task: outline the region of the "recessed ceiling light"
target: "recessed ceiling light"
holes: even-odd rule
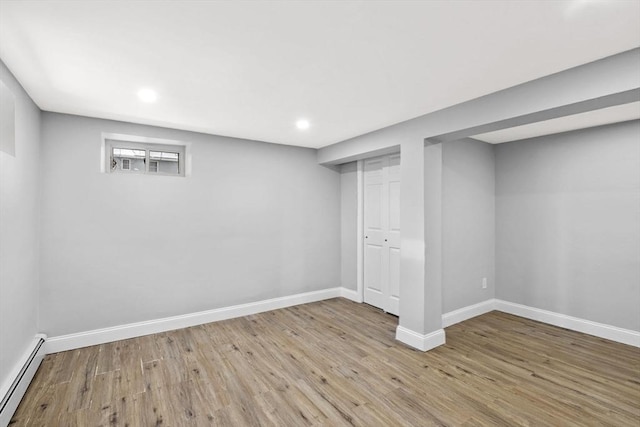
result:
[[[305,119],[301,119],[296,122],[296,127],[301,130],[305,130],[309,128],[310,126],[310,125],[309,121]]]
[[[155,102],[157,99],[157,94],[154,90],[147,88],[143,88],[139,90],[137,94],[139,99],[143,102],[150,103]]]

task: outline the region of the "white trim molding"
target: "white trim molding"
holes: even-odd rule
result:
[[[530,319],[579,332],[637,347],[640,347],[640,332],[621,328],[570,316],[545,310],[505,301],[501,300],[495,300],[495,309],[503,312]]]
[[[0,399],[4,399],[6,395],[9,398],[0,410],[0,426],[4,426],[8,425],[13,415],[26,391],[34,376],[45,354],[45,344],[39,345],[43,339],[46,343],[46,336],[42,334],[37,334],[25,352],[0,388]]]
[[[363,303],[362,299],[357,290],[354,290],[342,287],[341,289],[340,287],[340,296],[344,298],[359,303]]]
[[[357,288],[358,300],[353,300],[357,302],[364,302],[364,160],[357,160],[357,171],[356,175],[357,179],[357,224],[356,237],[357,241],[356,245],[357,249],[357,264],[356,268],[357,278]]]
[[[167,331],[264,312],[277,309],[334,298],[341,297],[357,302],[361,302],[358,292],[347,288],[332,288],[205,311],[99,329],[53,337],[46,340],[40,351],[42,355]],[[625,329],[501,300],[492,299],[443,314],[442,319],[444,328],[483,314],[496,310],[561,327],[630,345],[640,347],[640,332]],[[425,351],[436,347],[445,343],[445,333],[443,329],[424,335],[398,325],[396,332],[396,339],[412,347]]]
[[[439,346],[445,344],[445,333],[444,329],[439,329],[428,334],[421,334],[407,328],[398,325],[396,332],[396,340],[400,341],[408,345],[421,351],[427,351]]]
[[[162,332],[199,325],[212,322],[250,315],[264,312],[338,297],[342,295],[342,288],[337,287],[328,289],[292,295],[216,309],[146,321],[93,330],[65,335],[52,337],[46,341],[46,354],[53,353],[147,335]]]
[[[442,327],[445,328],[480,315],[491,312],[491,311],[495,310],[495,299],[491,299],[446,313],[442,314]]]
[[[617,327],[550,311],[497,299],[491,299],[443,314],[442,319],[443,327],[448,327],[455,324],[489,312],[495,310],[560,327],[629,345],[640,347],[640,332]]]

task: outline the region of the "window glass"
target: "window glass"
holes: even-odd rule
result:
[[[147,143],[121,140],[115,141],[107,140],[107,151],[111,155],[106,159],[110,172],[115,172],[162,175],[169,175],[184,176],[184,146]]]
[[[155,172],[167,174],[179,174],[179,153],[174,152],[154,151],[150,151],[149,153],[151,161],[156,161],[157,165]],[[150,171],[151,173],[151,166]]]
[[[113,148],[113,153],[114,157],[135,158],[145,158],[146,154],[145,150],[136,149],[122,148]]]
[[[175,161],[176,163],[179,159],[179,153],[172,152],[150,151],[150,158],[154,160]]]
[[[144,173],[145,169],[145,164],[146,152],[145,150],[122,148],[113,148],[112,153],[113,153],[111,166],[112,170],[118,170],[141,173]]]

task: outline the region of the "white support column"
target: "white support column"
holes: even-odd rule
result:
[[[440,162],[439,167],[427,170],[425,161],[426,153],[424,143],[420,138],[402,143],[401,149],[401,217],[400,314],[399,325],[396,332],[396,338],[406,344],[423,351],[431,349],[444,343],[445,339],[441,324],[441,298],[433,300],[433,293],[440,294],[441,266],[434,266],[434,275],[429,272],[429,276],[425,276],[426,266],[432,263],[441,262],[441,232],[439,226],[441,219],[441,150],[436,149],[429,164]],[[437,194],[428,194],[436,203],[425,204],[425,179],[431,179],[433,175],[439,180],[429,184],[429,192],[433,187],[437,188]],[[425,235],[425,225],[429,225],[432,234]],[[429,215],[430,222],[425,221],[425,215]],[[438,210],[432,217],[432,209]],[[434,241],[427,241],[425,247],[425,237]],[[437,315],[439,322],[432,321]],[[426,279],[432,281],[427,284]],[[425,206],[429,209],[426,213]]]
[[[442,167],[443,163],[442,152],[442,144],[426,141],[424,148],[424,165],[425,169],[424,180],[424,217],[425,245],[425,293],[424,298],[425,320],[425,333],[433,333],[437,331],[442,331],[442,340],[440,344],[444,344],[444,331],[442,327],[442,206]]]

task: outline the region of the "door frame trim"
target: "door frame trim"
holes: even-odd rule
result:
[[[357,298],[360,303],[364,302],[364,160],[357,160],[357,167],[357,230],[356,234],[357,242]]]

